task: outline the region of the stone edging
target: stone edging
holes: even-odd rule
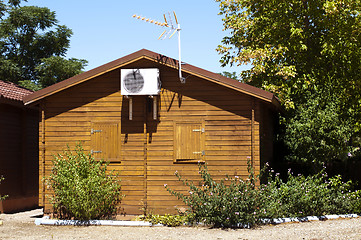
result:
[[[46,217],[36,219],[35,222],[36,225],[46,225],[63,226],[67,226],[71,225],[76,226],[88,225],[101,226],[122,226],[131,227],[129,226],[138,227],[164,226],[160,224],[153,225],[149,222],[141,221],[134,221],[100,220],[91,220],[87,221],[73,220],[61,220],[51,219],[50,220],[48,216],[44,216]],[[271,220],[269,219],[264,219],[263,221],[264,223],[277,224],[293,222],[304,222],[321,220],[325,220],[343,218],[356,218],[361,216],[355,214],[345,214],[341,215],[334,215],[316,216],[312,216],[293,218],[279,218]],[[248,226],[242,226],[241,223],[238,227],[248,228]]]

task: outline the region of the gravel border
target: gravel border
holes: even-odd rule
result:
[[[161,224],[152,225],[152,223],[143,221],[135,221],[113,220],[91,220],[87,221],[73,220],[66,220],[50,219],[48,215],[41,218],[35,219],[35,225],[43,225],[66,226],[113,226],[136,227],[144,227],[165,226]],[[278,224],[296,222],[322,221],[326,220],[342,218],[356,218],[360,216],[356,214],[343,214],[341,215],[336,215],[314,216],[310,216],[294,218],[279,218],[271,220],[269,219],[264,219],[263,222],[267,224]],[[249,225],[238,224],[238,227],[245,228],[249,228]],[[201,223],[199,226],[203,226]]]
[[[134,240],[182,240],[186,239],[209,240],[259,240],[287,239],[300,240],[304,239],[313,240],[325,240],[323,239],[338,240],[361,239],[361,217],[353,218],[340,218],[322,221],[292,222],[274,225],[270,224],[263,225],[252,229],[224,229],[204,227],[132,227],[100,226],[57,226],[35,225],[34,222],[35,218],[41,218],[42,210],[38,209],[36,210],[12,214],[1,214],[0,217],[3,220],[3,224],[0,228],[0,240],[35,240],[42,239],[46,240],[50,239],[55,240],[81,240],[85,239],[98,240],[102,240],[106,239],[113,240],[121,239]]]

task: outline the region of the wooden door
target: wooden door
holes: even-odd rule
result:
[[[98,160],[103,160],[107,162],[120,162],[120,147],[121,143],[119,129],[119,122],[93,122],[91,125],[91,152],[93,157]]]
[[[175,123],[174,132],[174,162],[187,162],[202,161],[204,154],[204,127],[201,123],[185,122]]]

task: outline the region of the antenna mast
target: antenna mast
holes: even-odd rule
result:
[[[181,30],[180,25],[178,22],[177,17],[174,11],[173,10],[173,14],[174,20],[176,24],[173,24],[172,16],[168,11],[168,16],[165,15],[167,14],[163,14],[164,20],[164,22],[161,22],[157,21],[147,18],[139,16],[135,14],[132,16],[135,18],[141,20],[158,25],[158,26],[170,28],[168,31],[164,30],[162,34],[159,36],[158,40],[162,39],[166,39],[169,35],[169,40],[177,31],[178,35],[178,51],[179,57],[178,61],[179,67],[179,78],[181,82],[181,83],[185,83],[186,79],[182,76],[182,70],[181,53],[181,49],[180,30]]]

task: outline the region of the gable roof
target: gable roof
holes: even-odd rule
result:
[[[0,98],[3,98],[11,100],[22,101],[24,97],[34,92],[32,91],[27,89],[19,86],[14,83],[0,80]]]
[[[91,79],[98,76],[139,60],[144,59],[156,62],[160,64],[165,65],[171,68],[178,69],[178,61],[160,54],[144,49],[143,49],[113,61],[103,65],[60,82],[38,91],[28,96],[24,97],[23,102],[24,100],[25,105],[36,102],[46,97]],[[192,75],[197,76],[212,82],[216,83],[257,98],[270,103],[274,105],[278,108],[280,108],[280,102],[274,94],[238,81],[237,80],[228,78],[216,73],[211,72],[188,64],[182,64],[182,72]]]

